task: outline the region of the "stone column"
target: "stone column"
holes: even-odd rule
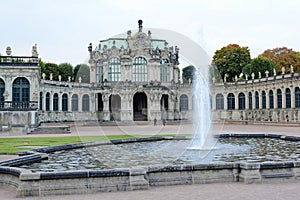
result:
[[[262,109],[262,103],[263,101],[262,96],[262,92],[260,90],[259,95],[259,109]]]
[[[49,104],[50,109],[48,110],[53,111],[53,92],[50,92],[50,97],[49,102],[50,106]]]
[[[216,94],[212,94],[212,110],[216,110]]]
[[[295,108],[295,91],[292,87],[291,90],[291,108]]]
[[[239,108],[239,102],[238,93],[236,93],[234,94],[235,98],[235,110],[238,110]]]
[[[93,93],[95,92],[91,93],[90,98],[90,104],[89,102],[90,108],[89,109],[91,113],[95,113],[96,112],[95,101],[95,93]]]
[[[42,103],[42,110],[45,111],[46,111],[46,96],[47,92],[43,92]]]
[[[62,112],[62,97],[63,93],[59,92],[58,95],[58,111],[61,112]]]
[[[68,112],[71,112],[72,111],[72,107],[71,109],[72,105],[72,94],[73,93],[69,92],[68,97]]]
[[[82,94],[78,94],[78,112],[82,112]]]
[[[173,74],[174,78],[174,82],[177,83],[178,83],[179,79],[178,81],[178,66],[176,65],[174,65],[174,70],[173,68],[174,76]]]
[[[227,95],[229,94],[225,93],[224,96],[224,110],[228,110],[228,104]]]
[[[90,60],[90,83],[95,83],[96,81],[96,61],[94,60]]]
[[[269,92],[270,91],[266,92],[266,109],[270,109],[270,101],[269,96]]]
[[[282,90],[282,109],[285,109],[286,107],[286,91],[284,90]]]
[[[255,96],[255,92],[252,92],[252,110],[256,108],[255,106],[256,106]]]
[[[245,92],[245,109],[248,110],[249,108],[249,92]]]
[[[109,104],[109,98],[110,94],[107,93],[102,95],[103,103],[103,120],[106,121],[110,121],[110,117]]]
[[[277,89],[275,89],[273,94],[274,94],[273,98],[274,104],[274,109],[278,109],[277,95]]]

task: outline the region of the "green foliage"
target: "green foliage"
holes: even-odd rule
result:
[[[235,76],[239,76],[245,66],[250,63],[251,58],[250,55],[250,50],[246,47],[240,47],[239,45],[235,44],[231,44],[227,46],[222,48],[221,49],[216,51],[214,57],[213,55],[213,59],[212,64],[215,65],[221,76],[223,80],[224,79],[226,73],[227,81],[234,81]]]
[[[39,58],[38,63],[41,69],[41,74],[45,73],[46,75],[46,70],[45,63],[40,59],[42,58]]]
[[[258,56],[258,57],[251,60],[250,64],[246,65],[243,69],[242,72],[243,70],[244,78],[247,73],[248,77],[251,77],[252,72],[253,73],[255,74],[255,78],[258,78],[259,76],[259,71],[261,74],[261,78],[266,77],[266,76],[265,72],[267,71],[269,72],[269,76],[273,76],[273,69],[276,67],[274,63],[269,59],[263,56]]]
[[[186,83],[190,81],[188,80],[193,81],[194,77],[194,72],[195,74],[196,68],[194,66],[190,65],[182,69],[182,75],[183,83]]]
[[[76,67],[74,69],[74,76],[73,80],[76,82],[80,81],[79,80],[79,77],[81,77],[82,81],[80,82],[86,83],[90,83],[90,70],[88,65],[84,64],[78,64],[80,65],[76,65]]]
[[[48,79],[50,79],[50,75],[52,72],[53,80],[58,80],[59,71],[58,70],[58,65],[54,63],[46,63],[45,65],[45,69],[46,79],[50,80]]]
[[[67,63],[60,63],[58,67],[59,75],[61,75],[62,79],[60,80],[64,81],[68,81],[68,79],[69,75],[72,79],[73,75],[73,66],[71,64]]]

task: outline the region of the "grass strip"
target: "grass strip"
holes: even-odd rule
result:
[[[117,135],[112,135],[110,136],[77,136],[55,137],[35,137],[13,138],[0,138],[0,154],[8,154],[12,155],[16,154],[20,151],[25,150],[30,150],[35,148],[51,146],[56,146],[60,145],[77,143],[84,142],[90,142],[106,140],[113,140],[130,138],[149,137],[154,136],[152,135]],[[177,134],[167,134],[165,135],[158,135],[161,136],[180,136]],[[188,136],[186,135],[180,135],[183,136]]]

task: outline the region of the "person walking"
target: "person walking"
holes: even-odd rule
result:
[[[158,125],[157,124],[157,120],[158,119],[154,118],[154,126]]]

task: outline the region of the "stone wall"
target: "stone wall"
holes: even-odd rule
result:
[[[85,170],[76,171],[58,172],[33,173],[27,170],[23,170],[18,168],[6,167],[0,167],[0,186],[8,186],[16,188],[16,197],[57,195],[76,194],[82,194],[100,192],[123,191],[146,189],[152,186],[181,185],[192,184],[215,183],[237,182],[248,183],[289,182],[300,182],[300,162],[254,163],[228,163],[188,165],[182,165],[163,167],[137,167],[129,169],[95,170],[91,171]]]

